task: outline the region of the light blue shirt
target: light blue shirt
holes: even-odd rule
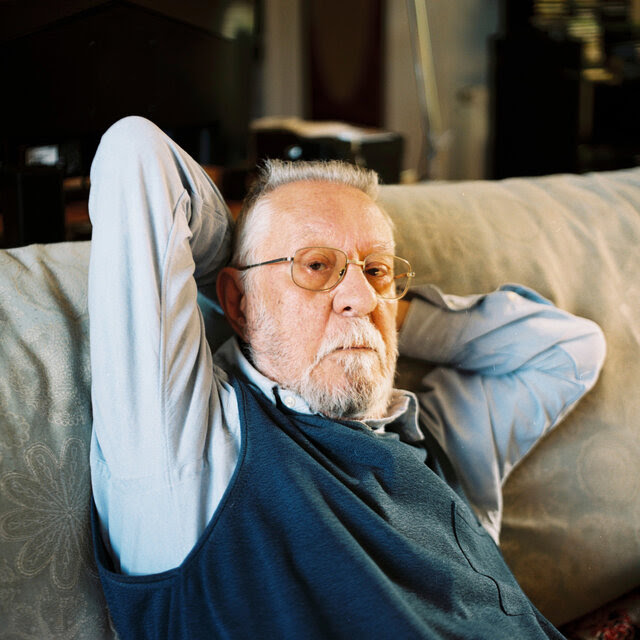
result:
[[[92,486],[103,536],[118,568],[128,574],[152,574],[178,566],[198,541],[225,492],[238,460],[241,438],[237,402],[226,373],[236,368],[274,402],[276,393],[285,405],[300,412],[310,412],[303,399],[260,374],[245,357],[234,338],[212,355],[198,301],[198,290],[209,291],[228,254],[230,216],[218,192],[201,168],[152,124],[140,118],[128,118],[114,125],[103,138],[92,168],[90,207],[93,229],[89,282],[93,423],[91,455]],[[429,429],[447,453],[480,520],[497,541],[499,536],[503,481],[545,432],[554,427],[596,380],[604,358],[604,338],[596,324],[562,311],[525,287],[510,286],[486,295],[467,297],[446,296],[433,287],[417,287],[399,338],[400,353],[437,365],[423,379],[419,394],[395,391],[387,418],[369,422],[368,427],[381,432],[390,421],[402,421],[403,439],[413,443],[422,439],[421,429]]]

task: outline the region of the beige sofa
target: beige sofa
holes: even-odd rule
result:
[[[608,356],[600,381],[579,406],[511,475],[505,487],[506,503],[502,545],[507,560],[533,601],[558,625],[577,617],[640,585],[640,365],[640,168],[610,173],[487,182],[450,183],[384,187],[383,202],[396,221],[399,251],[415,264],[418,282],[431,282],[458,294],[490,290],[507,281],[530,285],[562,307],[598,321],[608,339]],[[94,566],[89,541],[89,497],[88,448],[91,420],[86,281],[90,243],[66,243],[0,251],[0,638],[113,638]],[[399,386],[417,386],[427,365],[404,360],[401,364]],[[219,323],[204,306],[212,337]]]

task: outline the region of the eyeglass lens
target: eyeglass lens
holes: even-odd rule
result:
[[[294,281],[300,287],[311,290],[320,291],[331,289],[342,279],[347,265],[347,257],[345,253],[336,249],[320,247],[311,247],[297,250],[294,256],[291,274]],[[403,295],[408,285],[410,268],[409,263],[401,258],[392,255],[375,253],[367,256],[364,261],[364,273],[368,281],[380,297],[393,299]]]

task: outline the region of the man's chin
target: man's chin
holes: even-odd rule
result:
[[[372,386],[384,375],[382,360],[376,351],[368,349],[346,349],[332,352],[313,367],[310,377],[314,384],[326,388],[348,389]]]
[[[373,350],[349,349],[331,353],[316,365],[299,390],[312,410],[336,419],[357,419],[378,418],[385,415],[392,389],[392,380],[385,376],[379,355]]]

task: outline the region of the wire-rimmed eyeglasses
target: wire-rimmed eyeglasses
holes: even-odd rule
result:
[[[379,297],[386,299],[399,299],[406,293],[411,280],[415,275],[409,262],[397,256],[381,253],[371,253],[362,260],[351,260],[343,250],[325,247],[306,247],[297,250],[292,257],[283,257],[235,268],[242,271],[256,267],[287,262],[291,263],[290,275],[295,284],[304,289],[314,291],[329,291],[338,285],[345,276],[349,264],[360,265],[367,280]]]

